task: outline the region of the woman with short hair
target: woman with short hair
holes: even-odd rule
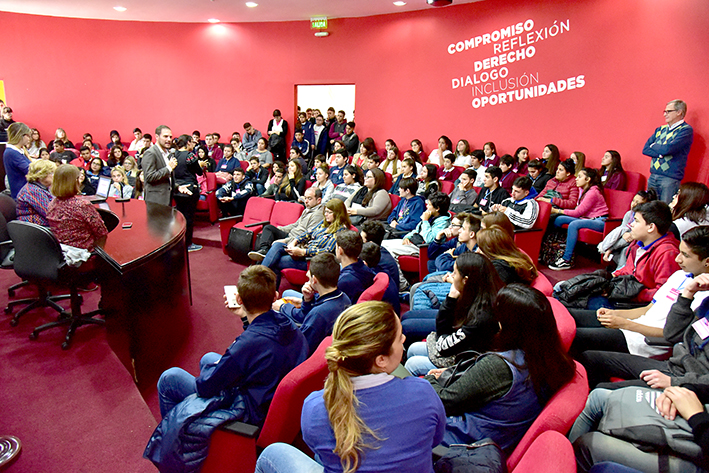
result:
[[[108,232],[107,228],[98,212],[89,201],[79,196],[79,169],[74,165],[64,164],[57,167],[53,177],[52,192],[55,198],[48,207],[47,218],[52,231],[60,242],[67,245],[92,251],[96,246],[103,246]]]
[[[55,171],[57,167],[54,162],[47,160],[35,160],[30,164],[27,176],[27,182],[18,193],[16,210],[17,216],[17,220],[28,222],[44,226],[50,226],[46,216],[49,205],[53,198],[50,189],[52,185],[53,177]]]

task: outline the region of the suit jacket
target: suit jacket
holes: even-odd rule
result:
[[[145,182],[145,187],[144,198],[146,202],[152,202],[164,205],[169,206],[171,202],[171,177],[172,173],[167,166],[167,161],[163,157],[159,145],[153,144],[144,154],[142,160],[142,164]]]

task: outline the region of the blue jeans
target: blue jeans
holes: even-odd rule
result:
[[[181,402],[189,395],[196,393],[196,388],[195,377],[181,368],[174,367],[163,372],[157,384],[161,414],[163,418],[173,407]],[[200,361],[200,373],[206,365],[217,363],[221,358],[221,355],[214,352],[209,352],[204,355]]]
[[[438,311],[437,309],[431,309],[427,310],[414,310],[403,314],[401,320],[403,332],[407,337],[407,339],[415,341],[424,339],[430,332],[435,331],[435,322]]]
[[[559,214],[554,221],[554,226],[560,228],[565,224],[568,224],[567,234],[566,247],[563,257],[564,261],[571,261],[574,249],[578,239],[578,234],[580,229],[585,228],[591,229],[596,231],[603,232],[606,218],[586,219],[582,219]]]
[[[296,448],[290,445],[282,443],[274,443],[265,448],[259,457],[256,466],[255,473],[322,473],[325,469],[314,460]]]
[[[286,244],[279,242],[275,242],[270,248],[261,264],[273,270],[277,277],[277,288],[280,286],[281,274],[280,270],[286,268],[294,268],[303,270],[307,270],[307,261],[304,259],[293,259],[285,250]]]
[[[668,177],[653,173],[651,173],[648,182],[648,189],[655,189],[659,199],[669,204],[680,187],[681,180]]]
[[[429,360],[427,346],[426,342],[414,342],[409,348],[407,352],[407,359],[405,367],[413,376],[422,376],[427,374],[430,370],[438,368]]]

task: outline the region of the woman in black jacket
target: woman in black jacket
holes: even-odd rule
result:
[[[195,213],[200,194],[200,187],[197,180],[197,175],[202,175],[202,170],[197,157],[193,152],[195,145],[190,135],[181,135],[174,142],[177,149],[174,156],[177,160],[178,164],[174,171],[174,177],[175,187],[174,196],[176,208],[184,215],[186,222],[186,243],[188,247],[188,251],[195,251],[199,250],[203,247],[192,242],[194,218]]]

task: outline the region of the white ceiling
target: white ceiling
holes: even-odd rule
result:
[[[434,8],[426,4],[426,0],[406,0],[407,4],[401,7],[393,5],[393,0],[252,0],[259,4],[256,8],[250,8],[245,5],[246,0],[0,0],[0,11],[63,17],[122,20],[200,23],[214,17],[223,22],[260,22],[308,20],[312,17],[323,16],[334,18],[359,17],[395,13]],[[454,0],[454,4],[473,3],[480,0]],[[126,12],[118,12],[113,9],[114,5],[127,8]]]

